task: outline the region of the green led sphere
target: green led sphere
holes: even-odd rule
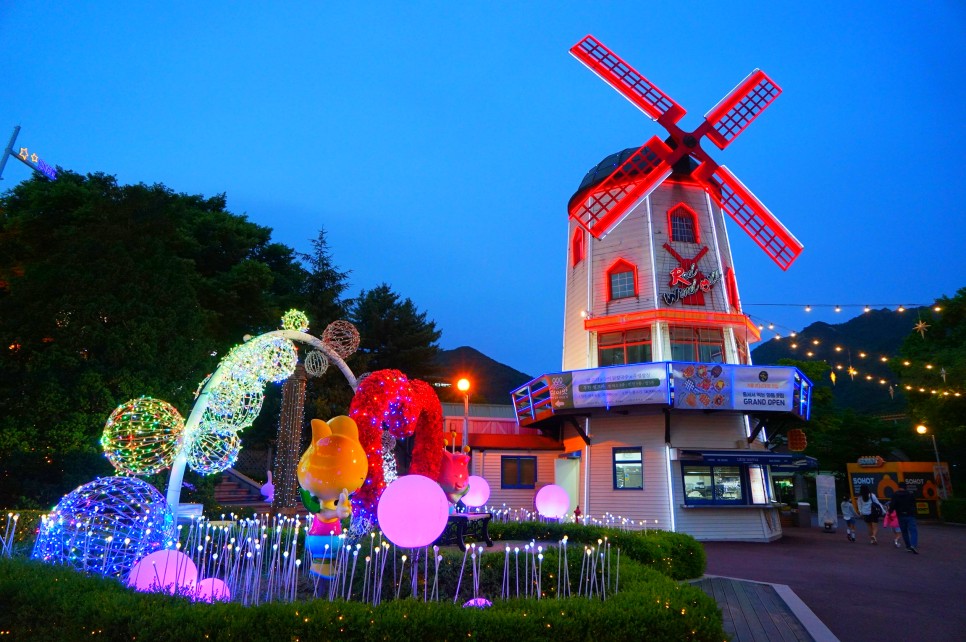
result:
[[[186,422],[173,406],[164,401],[149,397],[140,397],[120,405],[109,417],[102,433],[101,444],[108,459],[119,473],[127,475],[149,475],[157,473],[170,466],[180,446]]]

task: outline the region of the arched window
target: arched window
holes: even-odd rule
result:
[[[637,267],[624,259],[618,259],[607,269],[606,273],[608,289],[608,300],[612,301],[618,299],[638,296]]]
[[[581,261],[585,258],[586,250],[585,242],[586,244],[585,234],[582,228],[576,227],[571,243],[572,261],[572,266],[576,266]]]
[[[669,236],[672,241],[677,242],[700,243],[700,231],[697,214],[690,207],[683,203],[679,203],[668,211],[668,220]]]

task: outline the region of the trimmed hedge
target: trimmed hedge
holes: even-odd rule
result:
[[[966,524],[966,499],[958,498],[949,498],[940,502],[940,510],[943,521],[951,523]]]
[[[725,640],[720,614],[714,600],[692,585],[682,584],[630,560],[621,562],[620,591],[604,600],[586,598],[497,600],[489,609],[463,608],[451,601],[426,603],[410,599],[387,602],[376,607],[358,602],[316,600],[245,607],[238,604],[198,604],[166,595],[133,593],[112,580],[82,575],[69,569],[20,559],[3,559],[0,565],[0,633],[19,639],[70,640],[94,637],[113,640],[276,640],[280,639],[413,640],[439,640],[472,639],[519,642],[532,639],[552,639],[556,642],[594,639]]]
[[[605,538],[611,543],[612,549],[621,548],[621,554],[653,568],[672,578],[681,580],[701,577],[704,573],[707,561],[703,547],[692,537],[685,534],[657,530],[647,531],[622,531],[618,529],[565,523],[519,522],[498,523],[490,522],[489,533],[493,540],[533,540],[557,543],[566,535],[570,543],[594,545]]]

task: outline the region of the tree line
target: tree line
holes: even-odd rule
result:
[[[111,470],[98,442],[106,419],[121,402],[143,395],[165,399],[187,417],[199,383],[243,337],[277,329],[283,312],[294,307],[305,312],[317,337],[332,320],[347,319],[360,330],[361,346],[348,363],[357,374],[393,366],[419,379],[432,379],[441,333],[425,312],[384,283],[349,297],[349,272],[340,270],[321,227],[306,255],[271,239],[272,230],[226,210],[226,195],[207,197],[177,193],[162,184],[120,185],[114,177],[101,173],[82,175],[64,170],[55,182],[34,176],[0,197],[0,507],[51,507],[64,493]],[[333,367],[325,375],[308,380],[306,411],[310,417],[327,417],[347,411],[352,391]],[[280,392],[270,388],[260,420],[241,435],[245,444],[269,441],[276,435]]]

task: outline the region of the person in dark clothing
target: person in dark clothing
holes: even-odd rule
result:
[[[918,533],[915,498],[913,494],[907,490],[906,481],[898,482],[899,489],[892,495],[891,506],[897,514],[902,535],[907,551],[918,554]]]

